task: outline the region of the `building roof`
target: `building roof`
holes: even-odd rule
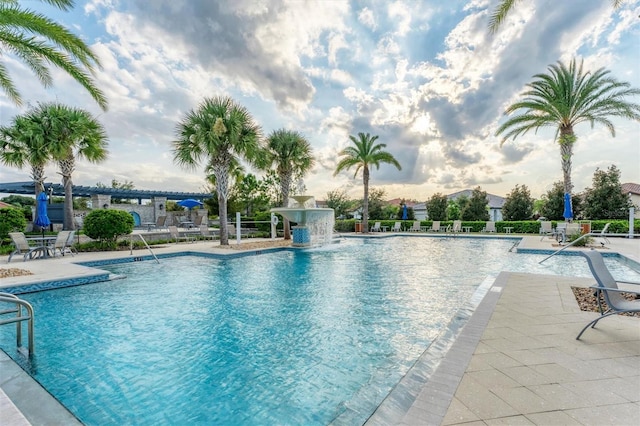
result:
[[[487,193],[488,202],[489,208],[497,209],[501,209],[504,204],[506,200],[505,198],[492,194]],[[461,196],[466,196],[467,198],[471,198],[473,191],[468,189],[447,195],[447,199],[452,199],[454,200]]]
[[[626,194],[628,193],[636,195],[640,195],[640,184],[632,183],[625,183],[621,185],[622,189],[622,192]]]
[[[15,208],[16,207],[12,205],[4,202],[0,201],[0,208],[4,208],[13,207]]]
[[[126,199],[150,199],[156,197],[164,197],[170,200],[180,200],[189,198],[200,199],[206,199],[214,197],[211,193],[198,193],[184,192],[164,191],[142,190],[80,186],[73,185],[73,193],[74,197],[90,197],[97,194],[110,195],[115,198]],[[33,195],[35,190],[34,182],[15,182],[11,183],[0,183],[0,193]],[[60,184],[45,184],[45,189],[55,196],[64,196],[64,186]]]

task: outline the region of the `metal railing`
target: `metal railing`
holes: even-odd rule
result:
[[[591,236],[601,235],[598,233],[587,233],[582,235],[578,238],[567,245],[556,251],[539,262],[539,264],[541,264],[548,259],[556,255],[566,249],[574,245],[581,240]]]
[[[20,350],[22,346],[22,322],[27,320],[28,346],[28,353],[30,357],[34,355],[34,315],[32,306],[27,302],[10,293],[0,293],[0,303],[4,303],[15,304],[15,307],[4,310],[0,310],[0,316],[9,315],[7,314],[15,313],[16,317],[0,319],[0,325],[15,323],[16,325],[16,334],[17,346]],[[26,315],[23,315],[23,310],[26,311]]]
[[[141,234],[131,234],[134,235],[138,235],[155,260],[159,265],[159,260],[153,251],[144,238]],[[133,255],[133,241],[130,237],[130,254]]]

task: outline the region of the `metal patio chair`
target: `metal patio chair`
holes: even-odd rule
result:
[[[618,284],[627,284],[640,285],[640,283],[624,281],[616,281],[609,271],[605,264],[601,253],[594,250],[579,253],[586,258],[590,269],[597,283],[595,286],[591,286],[596,292],[597,301],[600,312],[600,316],[588,323],[581,331],[576,338],[577,341],[588,327],[594,328],[597,323],[602,319],[612,315],[630,312],[640,312],[640,299],[628,300],[623,297],[621,293],[628,293],[635,294],[638,298],[640,291],[636,291],[618,288]],[[609,308],[605,311],[601,303],[601,295]]]

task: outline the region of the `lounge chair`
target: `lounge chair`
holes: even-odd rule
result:
[[[166,221],[167,217],[168,216],[159,216],[157,219],[155,226],[155,229],[167,229]]]
[[[375,222],[374,226],[371,227],[370,232],[381,232],[381,222]]]
[[[483,230],[483,232],[494,233],[496,232],[495,222],[493,221],[488,221],[485,226]]]
[[[200,236],[204,237],[205,240],[210,238],[211,239],[213,240],[215,237],[215,235],[210,232],[208,225],[201,225],[199,226],[200,232]]]
[[[54,242],[53,247],[50,248],[51,255],[54,257],[56,256],[56,253],[58,253],[62,256],[64,256],[65,250],[69,239],[69,235],[71,231],[66,231],[62,230],[64,231],[59,231]]]
[[[543,240],[545,236],[552,236],[554,231],[553,232],[552,222],[550,221],[544,221],[540,222],[541,226],[539,232],[541,236],[541,241]]]
[[[194,240],[193,236],[189,235],[180,235],[178,228],[174,225],[168,226],[168,227],[172,240],[173,238],[176,242],[176,243],[180,241],[180,240],[189,241],[194,241]]]
[[[401,222],[395,222],[393,227],[391,228],[391,232],[400,232],[401,230]]]
[[[414,221],[412,225],[412,226],[407,229],[408,232],[421,232],[420,221]]]
[[[197,215],[193,222],[193,226],[197,227],[201,227],[199,226],[203,224],[202,223],[204,216],[202,215]]]
[[[440,231],[440,221],[435,221],[435,219],[432,223],[432,225],[429,231],[438,232]]]
[[[67,241],[65,246],[63,250],[63,254],[68,253],[72,255],[73,258],[75,252],[77,255],[77,250],[73,247],[76,230],[71,230],[73,231],[69,231],[69,233]]]
[[[600,312],[600,316],[587,324],[576,337],[577,341],[588,327],[594,328],[597,323],[602,319],[609,316],[629,312],[640,312],[640,300],[627,300],[620,293],[629,293],[634,294],[638,297],[640,292],[632,290],[622,289],[618,288],[618,283],[623,284],[630,284],[640,286],[637,282],[616,281],[609,271],[605,264],[601,253],[594,250],[579,253],[586,258],[590,269],[598,285],[589,287],[596,290],[596,295]],[[601,296],[603,296],[608,308],[605,312],[601,303]]]
[[[460,220],[454,220],[452,230],[450,230],[454,233],[458,233],[462,232],[462,221]]]
[[[9,255],[8,262],[10,262],[13,256],[17,254],[23,255],[23,261],[26,261],[28,259],[33,259],[35,254],[39,253],[39,255],[42,255],[45,248],[41,246],[30,246],[23,232],[10,232],[8,234],[12,241],[16,249]]]

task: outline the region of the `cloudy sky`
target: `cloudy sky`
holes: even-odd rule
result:
[[[353,197],[362,196],[361,176],[353,177],[354,169],[334,177],[337,153],[349,143],[348,136],[362,132],[374,134],[401,163],[402,171],[386,164],[372,171],[371,186],[385,189],[388,199],[399,197],[424,201],[437,192],[446,194],[478,186],[490,193],[504,196],[517,184],[527,185],[536,198],[562,179],[559,153],[552,130],[539,131],[500,146],[495,130],[504,119],[504,107],[515,101],[533,76],[559,60],[583,59],[587,69],[608,68],[614,77],[640,88],[640,0],[628,0],[616,11],[608,0],[522,0],[498,33],[492,36],[487,30],[489,12],[496,6],[497,0],[350,1],[344,0],[287,1],[269,0],[77,0],[74,11],[62,12],[38,1],[20,1],[25,7],[41,12],[71,28],[89,43],[104,67],[96,74],[97,83],[108,96],[109,110],[103,113],[79,85],[62,73],[55,71],[55,87],[46,90],[21,63],[10,56],[1,56],[27,102],[56,101],[92,112],[108,131],[110,155],[108,161],[95,166],[81,161],[73,177],[74,184],[93,185],[97,182],[132,181],[137,189],[202,191],[204,184],[202,168],[189,172],[174,164],[171,149],[177,122],[206,97],[225,95],[248,108],[266,134],[281,127],[300,131],[312,144],[317,165],[304,181],[309,192],[322,200],[330,190],[343,188]],[[640,124],[617,120],[615,139],[603,128],[578,125],[573,172],[575,192],[591,186],[594,170],[616,164],[622,172],[622,181],[640,183]],[[5,125],[26,108],[17,108],[0,92],[0,124]],[[1,167],[0,182],[29,181],[29,170]],[[47,170],[48,181],[61,181],[53,166]]]

